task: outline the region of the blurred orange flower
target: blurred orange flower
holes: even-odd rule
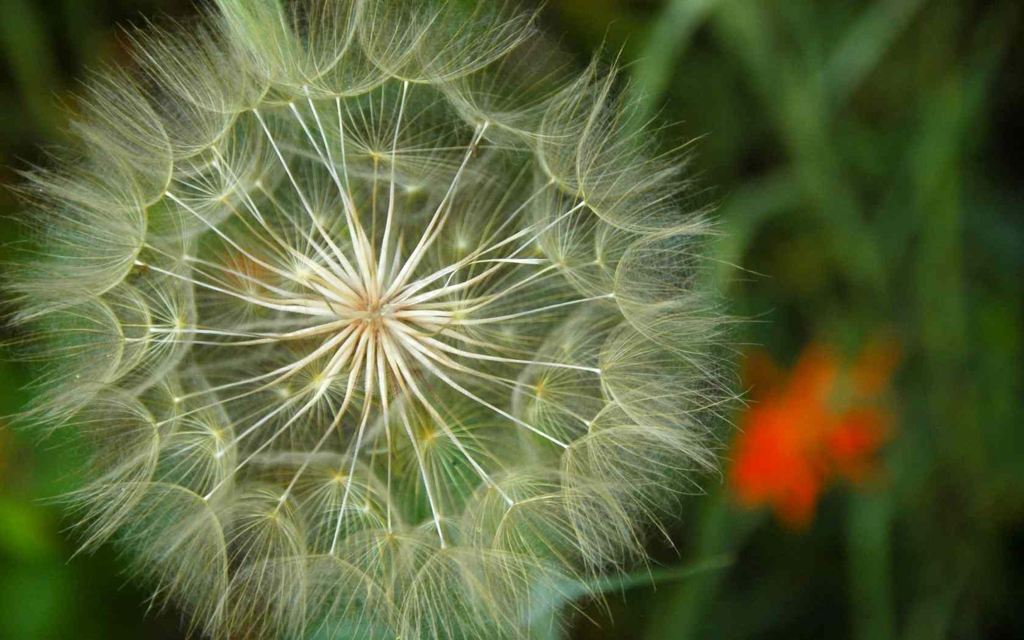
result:
[[[824,488],[836,478],[860,484],[876,471],[875,454],[889,435],[890,417],[878,404],[878,398],[887,386],[898,359],[898,350],[892,342],[876,341],[865,348],[853,364],[846,367],[827,346],[812,344],[806,348],[786,380],[768,356],[757,352],[748,359],[746,368],[754,402],[742,419],[742,430],[734,445],[731,485],[740,503],[747,507],[770,506],[781,521],[794,528],[806,526],[812,519],[817,501]]]

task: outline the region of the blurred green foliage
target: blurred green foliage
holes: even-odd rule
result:
[[[853,352],[879,331],[897,337],[905,357],[890,395],[899,422],[885,453],[885,477],[865,488],[832,490],[824,497],[812,528],[797,533],[778,526],[766,514],[739,510],[718,478],[707,478],[708,497],[690,499],[672,535],[679,548],[655,550],[659,563],[648,578],[610,583],[608,608],[587,607],[573,618],[572,637],[660,640],[694,638],[848,638],[856,640],[1024,637],[1018,604],[1024,595],[1024,200],[1024,119],[1024,8],[1018,1],[950,0],[548,0],[544,26],[584,60],[595,47],[620,56],[648,113],[674,125],[669,145],[700,137],[693,166],[711,189],[700,197],[715,202],[723,234],[713,248],[720,280],[737,315],[747,319],[737,342],[760,345],[785,362],[814,340]],[[148,611],[144,585],[126,584],[109,552],[68,559],[76,549],[57,504],[46,500],[74,488],[74,449],[58,434],[42,442],[0,426],[0,638],[181,638],[175,613]],[[42,158],[37,146],[61,140],[59,101],[72,105],[75,82],[90,67],[125,57],[115,24],[196,10],[188,0],[0,0],[0,184],[15,181],[14,169]],[[7,363],[0,368],[0,413],[12,413],[24,400],[24,372]],[[0,212],[14,211],[14,196],[2,190]],[[11,224],[0,221],[0,239],[11,242]]]

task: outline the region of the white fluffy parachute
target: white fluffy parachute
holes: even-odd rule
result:
[[[113,539],[166,600],[185,611],[198,632],[212,637],[425,638],[528,637],[535,618],[599,576],[641,559],[646,534],[682,495],[695,491],[694,474],[712,466],[713,425],[729,396],[719,349],[727,324],[708,289],[701,253],[708,226],[702,213],[687,211],[681,152],[658,153],[611,70],[596,65],[572,75],[556,50],[534,33],[534,17],[489,0],[450,2],[382,0],[220,0],[201,22],[133,33],[133,70],[95,79],[72,126],[79,144],[50,167],[25,174],[31,247],[6,281],[25,358],[39,360],[37,401],[25,418],[39,427],[75,429],[92,450],[86,485],[72,497],[88,545]]]

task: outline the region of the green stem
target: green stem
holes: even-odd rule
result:
[[[890,541],[892,514],[891,496],[886,493],[873,494],[851,494],[847,517],[847,547],[852,629],[854,640],[890,640],[895,638],[895,628],[891,573],[891,550]]]

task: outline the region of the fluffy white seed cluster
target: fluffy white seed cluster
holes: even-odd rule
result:
[[[495,2],[407,2],[395,0],[221,0],[202,22],[134,34],[135,71],[95,78],[74,129],[79,146],[28,176],[29,223],[37,233],[6,287],[18,306],[26,357],[42,360],[34,421],[75,429],[92,454],[88,485],[74,496],[90,545],[112,537],[126,548],[137,570],[158,582],[157,594],[187,611],[199,631],[214,637],[433,638],[526,637],[537,612],[593,577],[641,557],[645,530],[692,485],[689,472],[711,466],[710,425],[728,395],[714,349],[725,326],[704,286],[700,248],[708,227],[700,214],[683,214],[680,154],[651,153],[652,135],[635,124],[610,72],[597,66],[570,77],[524,15]]]

